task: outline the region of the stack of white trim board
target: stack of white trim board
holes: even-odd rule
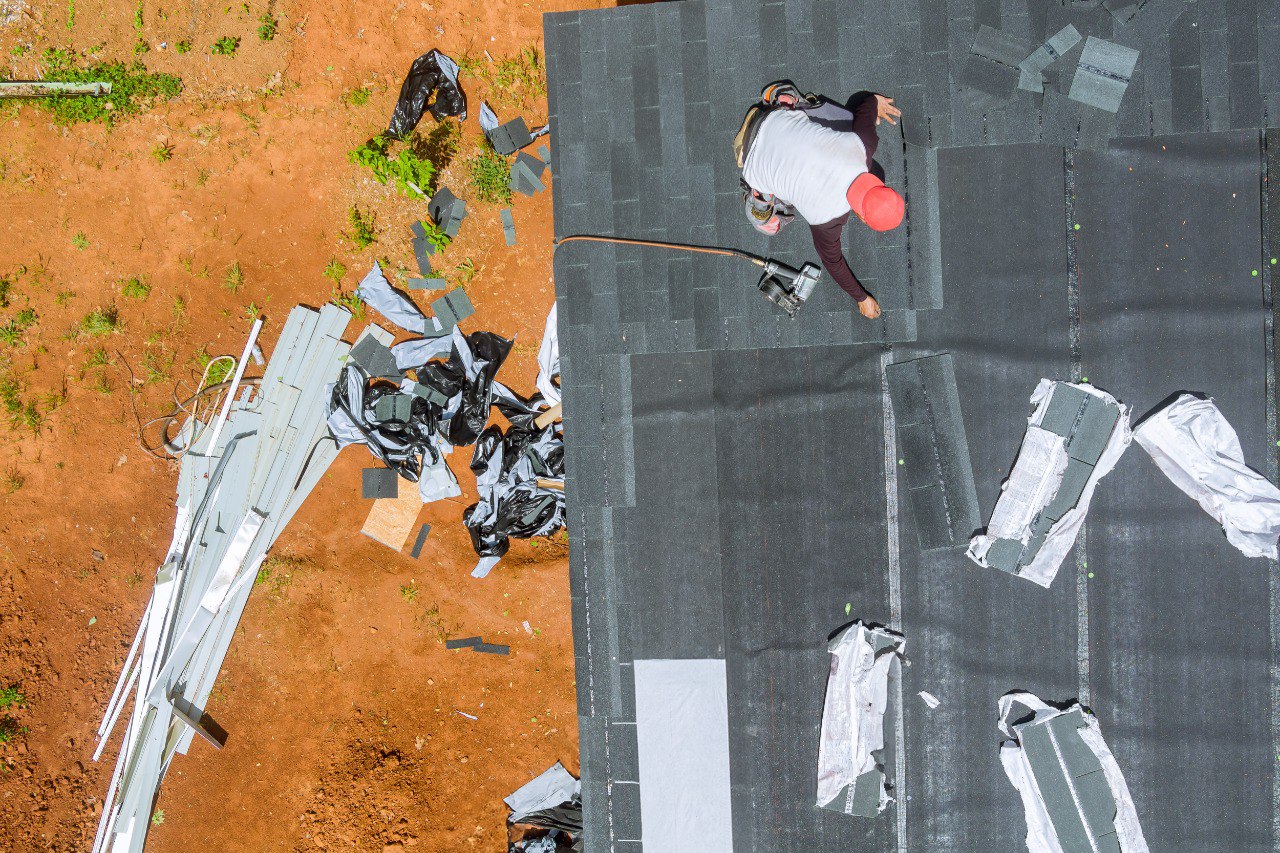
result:
[[[347,310],[329,304],[318,311],[300,306],[292,309],[258,387],[235,387],[214,419],[207,424],[193,419],[182,425],[176,443],[183,447],[176,502],[177,513],[172,544],[156,575],[153,593],[98,732],[97,760],[131,696],[133,701],[103,809],[93,851],[142,851],[161,780],[176,754],[186,752],[195,733],[217,745],[221,739],[202,718],[204,708],[266,553],[338,454],[326,426],[330,385],[335,381],[351,346],[340,339],[351,317]],[[234,380],[238,384],[262,321],[255,323]]]

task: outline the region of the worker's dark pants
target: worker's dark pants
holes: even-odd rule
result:
[[[810,225],[813,241],[821,262],[839,286],[854,299],[860,303],[869,296],[849,267],[842,251],[842,235],[844,227],[851,214],[844,215],[821,225]]]
[[[817,109],[807,113],[811,120],[840,131],[857,133],[866,149],[868,170],[883,181],[885,174],[881,165],[872,159],[878,147],[878,137],[874,128],[875,103],[873,92],[859,92],[852,97],[845,107],[828,101]],[[815,248],[823,265],[842,289],[859,303],[869,296],[849,267],[842,250],[842,232],[851,214],[846,214],[828,222],[810,226]]]

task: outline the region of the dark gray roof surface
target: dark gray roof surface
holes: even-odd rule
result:
[[[732,260],[575,243],[558,250],[555,269],[565,398],[571,574],[588,851],[640,850],[632,659],[723,656],[728,667],[735,850],[1023,850],[1023,811],[998,762],[995,700],[1013,688],[1091,705],[1127,779],[1151,849],[1273,850],[1276,837],[1278,712],[1271,688],[1280,612],[1275,565],[1243,559],[1206,515],[1134,448],[1097,490],[1080,544],[1049,589],[971,565],[959,547],[923,551],[900,431],[886,427],[886,364],[950,352],[981,519],[987,518],[1025,430],[1028,397],[1040,378],[1090,379],[1142,414],[1181,389],[1210,393],[1240,434],[1247,459],[1274,478],[1276,447],[1270,285],[1280,242],[1280,180],[1275,180],[1280,136],[1259,133],[1280,102],[1279,34],[1280,2],[1151,0],[1131,6],[1033,0],[705,2],[689,0],[545,17],[557,234],[611,234],[742,248],[799,265],[815,255],[802,222],[768,241],[745,223],[730,142],[760,85],[782,77],[837,99],[868,88],[894,95],[905,112],[904,137],[883,125],[880,157],[890,184],[907,190],[909,227],[880,236],[850,225],[845,248],[853,268],[887,309],[879,322],[865,321],[829,280],[793,322],[755,293],[756,270]],[[817,737],[827,670],[826,637],[853,618],[899,626],[909,639],[902,714],[891,701],[886,765],[898,801],[876,819],[856,819],[814,807]],[[1030,51],[1064,27],[1140,51],[1117,115],[1067,98],[1085,39],[1047,69],[1044,97],[1020,90],[1000,60],[1018,44]],[[969,52],[982,25],[997,31],[972,64]],[[932,712],[913,698],[922,689],[943,700]]]

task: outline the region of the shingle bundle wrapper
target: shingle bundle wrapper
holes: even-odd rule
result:
[[[1032,413],[1014,468],[1005,483],[985,532],[971,538],[967,554],[976,563],[1009,572],[1048,588],[1083,524],[1095,487],[1102,477],[1111,471],[1132,440],[1128,408],[1092,385],[1041,380],[1031,398]]]
[[[1060,710],[1049,705],[1031,693],[1014,692],[999,699],[999,728],[1008,738],[999,749],[1002,766],[1021,797],[1028,829],[1026,841],[1030,853],[1073,853],[1077,851],[1148,853],[1148,848],[1123,774],[1101,735],[1097,719],[1077,703]]]
[[[329,305],[317,311],[299,306],[291,311],[257,390],[238,389],[212,425],[190,420],[180,430],[178,441],[185,449],[179,469],[176,518],[172,543],[156,575],[152,596],[97,735],[99,757],[131,694],[136,696],[104,803],[93,851],[135,852],[143,849],[159,786],[175,754],[185,752],[198,728],[202,737],[213,738],[200,719],[265,554],[335,458],[339,450],[326,438],[327,384],[334,380],[350,347],[339,339],[351,316],[346,310]]]
[[[465,121],[467,114],[466,96],[459,83],[459,66],[449,57],[434,49],[415,59],[404,82],[388,128],[388,134],[395,138],[404,138],[417,126],[427,109],[438,122],[451,115]]]
[[[1236,432],[1211,400],[1184,393],[1166,407],[1151,415],[1134,430],[1134,437],[1171,481],[1200,504],[1203,509],[1222,525],[1229,542],[1247,556],[1277,559],[1277,540],[1280,536],[1280,489],[1245,464],[1242,449]]]
[[[883,628],[869,627],[858,621],[838,634],[828,644],[832,656],[822,721],[817,778],[817,805],[849,815],[873,818],[892,801],[886,789],[883,762],[884,736],[884,716],[887,705],[888,680],[893,663],[900,660],[905,651],[905,640],[901,635]]]
[[[583,828],[581,794],[581,784],[558,762],[550,768],[503,800],[513,812],[508,818],[508,823],[542,827],[572,833],[574,837],[573,850],[580,850],[582,846],[581,832]]]
[[[565,497],[563,490],[540,487],[539,478],[564,481],[564,448],[562,438],[552,424],[539,431],[531,422],[536,409],[532,408],[505,433],[496,425],[487,428],[476,445],[471,466],[476,476],[479,501],[464,512],[463,520],[470,532],[475,550],[482,558],[500,558],[509,549],[509,537],[525,538],[550,535],[564,526]],[[473,576],[483,577],[496,561],[481,561]]]
[[[538,355],[539,372],[536,381],[536,386],[544,399],[552,406],[561,402],[560,377],[560,353],[558,341],[558,327],[557,304],[553,302],[546,324]]]

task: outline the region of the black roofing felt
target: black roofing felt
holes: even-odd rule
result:
[[[587,851],[636,851],[641,836],[631,660],[713,656],[727,659],[735,850],[1024,850],[1023,810],[998,761],[995,700],[1013,688],[1091,706],[1126,777],[1151,849],[1271,850],[1276,843],[1278,711],[1269,692],[1280,611],[1276,565],[1241,557],[1209,517],[1173,487],[1135,446],[1098,488],[1079,544],[1050,589],[968,562],[959,546],[922,552],[911,491],[920,485],[886,419],[886,365],[950,352],[981,521],[988,517],[1025,431],[1029,396],[1040,378],[1091,380],[1142,414],[1181,389],[1210,393],[1239,433],[1248,460],[1273,478],[1277,464],[1269,291],[1280,246],[1280,179],[1260,187],[1265,168],[1280,176],[1280,135],[1260,134],[1280,105],[1280,1],[1092,3],[1009,0],[788,0],[778,3],[682,1],[545,17],[557,234],[597,233],[738,247],[796,264],[815,258],[802,222],[769,241],[745,223],[730,144],[745,109],[763,84],[782,77],[839,100],[862,88],[888,92],[904,110],[904,136],[882,124],[880,158],[890,183],[907,191],[909,226],[880,236],[851,225],[844,241],[851,265],[887,310],[871,322],[828,280],[792,321],[755,293],[756,270],[729,259],[579,243],[560,247],[555,262],[564,394],[570,555]],[[900,726],[892,689],[886,764],[897,802],[876,819],[851,818],[814,807],[817,741],[828,662],[826,637],[853,618],[899,626],[909,642]],[[1117,114],[1068,98],[1089,36],[1140,51]],[[1044,71],[1045,95],[1019,90],[1012,44],[1032,50],[1071,23],[1083,38]],[[942,699],[933,711],[914,699],[920,689]]]

